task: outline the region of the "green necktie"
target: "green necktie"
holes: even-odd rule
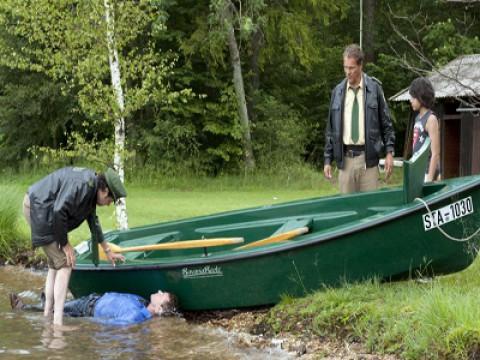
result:
[[[354,100],[352,108],[351,125],[351,137],[354,143],[357,143],[359,139],[359,106],[357,98],[357,94],[360,88],[358,87],[355,89],[351,88],[354,92]]]

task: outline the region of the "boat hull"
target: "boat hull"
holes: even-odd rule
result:
[[[418,202],[402,205],[388,206],[388,202],[397,197],[395,190],[382,191],[298,202],[248,210],[261,222],[274,214],[283,216],[297,212],[303,217],[308,212],[305,208],[314,208],[317,200],[319,209],[329,209],[342,206],[341,210],[348,209],[377,209],[371,215],[359,217],[336,226],[327,226],[322,230],[322,221],[314,222],[314,231],[293,241],[241,251],[224,250],[204,256],[196,253],[191,255],[153,258],[128,262],[115,268],[105,264],[96,267],[87,261],[80,261],[72,274],[70,289],[76,297],[96,292],[116,291],[134,293],[147,297],[160,289],[177,295],[183,310],[200,310],[245,307],[274,304],[286,296],[298,297],[329,286],[338,286],[348,282],[355,282],[375,278],[383,280],[399,279],[425,275],[438,275],[452,273],[466,268],[474,261],[480,236],[475,237],[469,241],[451,241],[436,229],[426,230],[423,216],[428,212],[422,203]],[[447,206],[461,199],[471,197],[475,211],[458,219],[444,224],[441,228],[453,237],[463,238],[472,233],[480,226],[480,212],[476,210],[480,205],[480,178],[473,177],[462,181],[445,182],[423,197],[432,211]],[[242,219],[246,211],[241,211],[194,219],[196,226],[214,221],[224,223],[226,219]],[[186,222],[178,222],[177,227]]]

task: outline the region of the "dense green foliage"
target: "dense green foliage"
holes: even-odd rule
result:
[[[127,172],[140,166],[165,172],[186,172],[211,175],[241,172],[245,161],[241,141],[242,133],[237,110],[228,49],[218,10],[225,0],[111,1],[115,8],[116,34],[126,99]],[[101,2],[4,0],[0,6],[0,166],[20,167],[24,161],[58,163],[110,161],[113,144],[113,115],[116,109],[108,79],[108,60],[103,29]],[[318,167],[323,161],[324,120],[327,116],[331,88],[342,78],[341,53],[346,44],[359,41],[359,8],[349,1],[307,0],[281,1],[232,1],[238,11],[234,24],[241,59],[255,158],[260,168],[275,168],[280,162],[288,166],[306,161]],[[405,88],[418,73],[446,63],[461,54],[476,53],[480,47],[480,28],[476,22],[480,14],[480,2],[470,4],[433,0],[392,2],[382,0],[374,2],[375,12],[363,47],[370,57],[365,70],[380,79],[388,97]],[[397,153],[401,154],[409,106],[391,105],[398,135]],[[107,152],[100,160],[91,155],[93,150]],[[418,57],[413,45],[422,50],[424,58]]]

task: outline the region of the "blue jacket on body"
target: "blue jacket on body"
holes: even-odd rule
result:
[[[93,316],[96,321],[103,324],[112,325],[126,325],[140,323],[153,317],[145,305],[145,299],[139,296],[131,294],[110,292],[100,297],[95,304]]]

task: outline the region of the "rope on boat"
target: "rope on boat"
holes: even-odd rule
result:
[[[480,233],[480,227],[472,234],[469,236],[465,238],[457,238],[450,235],[443,230],[440,226],[441,225],[437,225],[436,227],[443,235],[449,239],[454,241],[463,242],[468,241]],[[421,202],[425,206],[427,210],[429,215],[432,216],[432,213],[427,203],[427,202],[422,199],[417,197],[413,200],[417,200]]]

